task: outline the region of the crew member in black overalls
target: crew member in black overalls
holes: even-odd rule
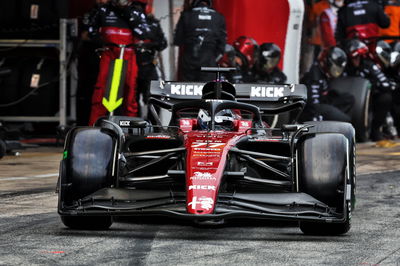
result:
[[[209,81],[215,79],[215,74],[201,72],[201,67],[213,67],[217,66],[217,61],[218,57],[222,56],[224,52],[226,41],[226,27],[224,17],[212,8],[212,0],[194,0],[192,4],[192,9],[187,11],[183,11],[177,25],[174,38],[174,44],[181,47],[183,49],[179,64],[180,70],[181,80],[188,81]]]
[[[138,104],[140,101],[140,95],[142,95],[143,101],[146,105],[150,96],[150,86],[151,80],[158,80],[159,78],[156,67],[156,58],[157,52],[164,50],[167,46],[167,42],[159,21],[151,14],[147,14],[146,17],[147,25],[150,29],[150,33],[148,34],[146,39],[141,38],[136,43],[136,56],[138,68],[137,85],[137,91],[136,95]],[[133,0],[131,6],[137,11],[144,13],[149,0]],[[139,107],[139,113],[141,111]]]
[[[357,39],[349,40],[346,46],[346,51],[349,58],[349,63],[346,69],[346,75],[351,76],[359,76],[369,80],[372,85],[372,90],[371,94],[373,118],[371,126],[371,140],[378,141],[383,139],[382,127],[385,123],[387,115],[391,108],[392,102],[392,93],[395,88],[394,84],[388,79],[379,66],[368,57],[369,53],[368,47],[364,43]]]
[[[301,81],[301,83],[306,85],[308,91],[307,104],[300,118],[300,121],[307,121],[314,120],[318,121],[323,120],[334,121],[351,122],[351,117],[347,114],[353,105],[355,100],[353,96],[347,93],[340,93],[329,88],[329,80],[341,76],[347,64],[347,57],[344,51],[337,47],[332,47],[322,52],[318,58],[318,62],[315,62],[308,73],[307,72]]]
[[[335,36],[337,43],[344,45],[346,40],[357,38],[367,43],[367,44],[371,50],[375,49],[376,37],[380,37],[380,28],[387,28],[390,24],[390,18],[385,13],[381,5],[378,4],[377,1],[369,0],[346,0],[344,6],[338,10],[338,18]]]

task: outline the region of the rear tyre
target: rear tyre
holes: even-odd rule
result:
[[[75,206],[78,201],[103,188],[110,187],[115,183],[112,170],[118,168],[114,165],[116,139],[111,131],[98,128],[77,128],[70,133],[67,139],[66,150],[60,171],[61,175],[60,198],[60,203],[59,208],[71,206]],[[112,217],[86,216],[61,216],[61,219],[65,226],[75,229],[105,229],[110,227],[112,223]]]
[[[345,196],[346,188],[344,186],[347,175],[348,167],[348,142],[346,137],[341,134],[335,133],[324,133],[322,134],[308,134],[299,141],[299,191],[310,195],[332,208],[338,213],[345,213],[342,222],[337,223],[315,222],[310,222],[304,221],[300,222],[300,228],[305,234],[316,235],[337,235],[346,233],[350,228],[350,202],[346,201]]]
[[[333,79],[330,84],[330,88],[339,92],[345,93],[349,93],[354,96],[355,102],[349,113],[351,117],[353,126],[354,126],[356,133],[356,137],[359,142],[365,142],[369,140],[370,131],[371,129],[372,114],[371,110],[370,105],[371,83],[367,80],[362,78],[356,77],[345,77],[343,78]]]

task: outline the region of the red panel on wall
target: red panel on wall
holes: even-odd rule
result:
[[[214,8],[220,12],[225,16],[227,26],[228,38],[228,43],[232,43],[238,36],[245,35],[253,38],[260,44],[267,42],[275,42],[282,50],[282,54],[284,53],[285,41],[289,16],[289,5],[288,0],[214,0]]]
[[[69,17],[74,18],[78,17],[82,17],[85,13],[91,10],[95,5],[96,1],[94,0],[83,0],[85,1],[79,0],[69,0]]]

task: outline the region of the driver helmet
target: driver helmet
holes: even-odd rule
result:
[[[259,66],[261,71],[268,72],[275,68],[278,64],[281,58],[281,50],[276,44],[272,43],[264,43],[260,46],[259,55]]]
[[[380,65],[384,68],[388,68],[390,65],[391,54],[392,50],[389,44],[386,42],[382,40],[380,40],[379,42],[378,40],[375,50],[376,56],[378,60]]]
[[[320,55],[318,59],[320,65],[322,69],[329,77],[334,78],[341,76],[347,64],[347,58],[346,54],[341,48],[337,47],[332,47],[323,51]]]
[[[225,109],[220,111],[214,116],[215,128],[217,130],[222,130],[233,131],[234,129],[234,118],[235,116],[233,112],[229,109]],[[208,130],[212,127],[211,126],[212,119],[207,110],[201,109],[200,109],[198,114],[197,121],[198,126],[200,130]]]
[[[355,58],[359,56],[363,56],[361,57],[367,56],[369,51],[368,46],[364,43],[357,39],[353,39],[349,41],[348,41],[346,45],[346,52],[349,58]]]
[[[258,48],[258,44],[253,38],[244,36],[241,36],[233,43],[233,47],[246,59],[247,67],[250,69],[255,65]]]

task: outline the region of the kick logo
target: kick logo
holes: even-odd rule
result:
[[[122,126],[128,126],[129,128],[130,124],[130,121],[119,121],[119,125]]]
[[[197,200],[197,197],[193,197],[192,202],[191,202],[187,205],[193,209],[193,210],[197,209],[197,207],[199,204],[201,208],[207,210],[207,211],[211,209],[214,203],[213,199],[205,197],[202,197]]]
[[[251,97],[284,97],[284,87],[253,87],[255,86],[251,87]]]
[[[171,84],[171,94],[176,95],[196,96],[201,96],[202,94],[203,85],[177,85]]]
[[[216,191],[216,187],[215,186],[201,185],[191,185],[190,187],[189,185],[189,190],[209,190]]]

